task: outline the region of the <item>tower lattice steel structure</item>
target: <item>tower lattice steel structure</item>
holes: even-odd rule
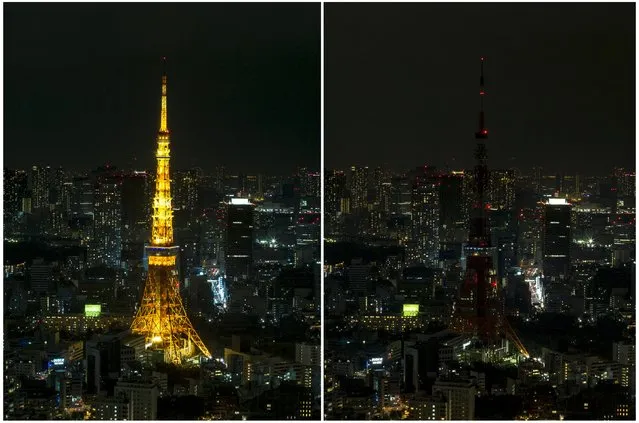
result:
[[[146,247],[148,262],[148,273],[140,306],[133,321],[131,328],[133,333],[145,336],[147,348],[164,351],[164,361],[180,365],[184,360],[200,353],[210,359],[211,355],[190,322],[183,305],[179,290],[179,282],[177,276],[176,261],[179,248],[173,244],[173,216],[170,183],[170,133],[167,123],[167,77],[165,71],[162,77],[160,127],[157,138],[157,149],[156,153],[157,167],[155,193],[153,201],[153,216],[151,245]]]
[[[485,141],[488,137],[488,131],[485,125],[483,102],[485,94],[483,65],[485,60],[482,56],[481,60],[479,125],[475,137],[477,143],[475,152],[476,164],[474,170],[475,187],[473,207],[473,212],[471,216],[469,238],[467,249],[466,277],[460,288],[451,326],[454,331],[473,335],[490,344],[504,337],[510,340],[524,357],[530,356],[505,317],[503,300],[500,294],[493,263],[493,257],[494,249],[491,245],[491,240],[487,214],[489,206],[486,201],[486,193],[488,186],[489,173],[487,163],[487,153]]]

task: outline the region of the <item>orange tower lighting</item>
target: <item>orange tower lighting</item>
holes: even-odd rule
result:
[[[147,348],[164,351],[164,361],[180,365],[184,360],[199,354],[211,358],[210,353],[193,327],[186,313],[179,291],[179,282],[177,278],[176,260],[179,248],[173,244],[173,216],[170,186],[170,133],[167,122],[167,77],[165,71],[162,77],[160,127],[157,138],[157,148],[156,152],[157,168],[155,193],[153,201],[153,215],[151,245],[146,248],[148,259],[148,272],[143,295],[131,327],[132,333],[145,336]]]

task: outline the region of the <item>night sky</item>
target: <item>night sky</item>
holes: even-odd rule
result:
[[[167,55],[169,128],[172,132],[172,165],[179,170],[197,165],[210,173],[217,164],[242,172],[292,173],[296,166],[320,167],[320,4],[123,4],[4,4],[4,164],[8,167],[25,168],[35,163],[77,169],[92,169],[106,162],[120,167],[153,168],[160,109],[161,57]]]
[[[452,4],[326,4],[325,20],[325,163],[327,168],[344,168],[353,164],[373,166],[384,165],[400,170],[428,163],[441,167],[472,168],[479,104],[479,57],[485,55],[486,111],[487,141],[489,166],[495,168],[517,167],[524,172],[539,164],[549,172],[607,174],[615,164],[635,168],[635,7],[634,3],[616,4]]]

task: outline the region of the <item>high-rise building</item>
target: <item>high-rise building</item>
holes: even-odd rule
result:
[[[496,260],[495,264],[497,275],[497,280],[500,281],[504,280],[506,270],[516,265],[516,261],[517,229],[513,221],[513,211],[502,209],[497,210],[492,210],[489,217],[491,237],[491,245],[496,246]]]
[[[612,356],[613,360],[622,364],[623,365],[632,365],[634,366],[636,362],[635,345],[634,343],[625,342],[614,342],[612,346],[613,352]]]
[[[410,215],[411,211],[412,185],[407,176],[396,176],[391,179],[391,191],[390,210],[392,214],[399,215]]]
[[[408,399],[408,405],[410,410],[408,419],[413,420],[446,420],[448,413],[448,400],[442,395],[434,396],[419,394]]]
[[[382,181],[379,190],[379,200],[378,207],[381,212],[386,216],[391,212],[391,197],[392,187],[391,182],[389,177],[389,179]]]
[[[133,382],[122,380],[118,381],[114,389],[114,396],[117,398],[125,398],[128,403],[128,414],[131,420],[157,420],[157,404],[159,393],[158,387],[155,383],[149,382]],[[122,407],[124,412],[124,405]]]
[[[112,268],[120,267],[122,248],[122,217],[121,188],[122,182],[119,176],[108,171],[97,176],[94,192],[94,206],[93,237],[89,251],[89,266],[104,266]]]
[[[364,167],[352,166],[350,172],[351,209],[358,211],[367,207],[368,179],[368,167]]]
[[[341,201],[344,197],[346,182],[346,178],[343,171],[331,170],[325,170],[325,192],[324,196],[325,208],[325,224],[328,230],[327,233],[331,233],[335,231],[338,217],[341,211]]]
[[[433,396],[442,395],[446,400],[446,420],[474,420],[475,414],[475,404],[476,386],[470,381],[451,381],[437,380],[433,385],[432,390]]]
[[[297,343],[295,345],[295,361],[304,365],[309,366],[321,366],[320,357],[321,357],[320,352],[321,347],[319,344]]]
[[[52,282],[53,284],[53,264],[46,262],[41,258],[34,260],[30,268],[30,279],[31,291],[38,294],[45,294],[53,292]]]
[[[543,269],[544,277],[548,280],[559,280],[567,278],[570,268],[571,226],[571,204],[567,202],[565,198],[550,198],[544,206],[543,241]]]
[[[147,197],[146,195],[148,180],[146,171],[134,171],[124,176],[122,180],[121,192],[122,214],[122,240],[128,242],[143,242],[148,235],[147,232],[148,228],[150,203],[146,201]]]
[[[634,171],[627,170],[623,168],[614,168],[613,171],[614,184],[617,189],[618,195],[623,197],[627,196],[630,197],[634,197],[635,195],[636,179]]]
[[[542,194],[543,187],[542,189],[543,168],[541,167],[533,167],[532,171],[533,175],[532,180],[533,178],[533,189],[535,193],[535,194],[540,195]]]
[[[252,274],[251,270],[253,262],[253,214],[254,206],[248,199],[242,198],[232,198],[228,205],[227,212],[227,229],[225,255],[226,275],[229,280],[233,281],[246,280],[250,279]]]
[[[384,176],[384,172],[381,167],[377,167],[373,170],[372,181],[372,186],[374,195],[373,196],[373,201],[375,204],[379,204],[381,195],[381,186],[384,180],[385,180]]]
[[[28,183],[28,177],[26,171],[6,169],[6,167],[3,172],[4,202],[4,208],[3,213],[5,228],[5,233],[14,230],[18,220],[19,214],[22,210],[22,200],[27,195]]]
[[[200,218],[200,259],[209,263],[216,263],[219,267],[224,263],[225,257],[224,251],[225,247],[225,240],[227,220],[227,210],[225,206],[221,206],[213,209],[205,209]]]
[[[351,205],[351,201],[350,194],[347,190],[346,192],[345,190],[344,195],[340,200],[339,205],[339,210],[341,214],[350,214],[352,210]]]
[[[320,256],[320,245],[319,240],[321,236],[321,217],[319,213],[305,213],[299,215],[295,226],[296,248],[296,265],[302,265],[306,263],[310,263],[317,262]]]
[[[511,210],[514,208],[515,196],[515,174],[514,170],[506,170],[494,169],[490,171],[488,186],[488,201],[492,209],[503,210]]]
[[[439,193],[440,213],[440,240],[443,242],[463,242],[467,238],[468,218],[469,218],[467,204],[465,200],[464,181],[464,172],[452,171],[452,172],[442,175],[439,180],[441,184]]]
[[[132,411],[129,400],[128,400],[123,392],[119,396],[113,397],[101,397],[99,396],[90,400],[89,405],[91,408],[91,413],[93,419],[100,420],[133,420]]]
[[[363,262],[363,260],[358,258],[352,260],[347,272],[348,276],[348,288],[355,297],[364,297],[367,295],[370,288],[370,274],[372,266]]]
[[[242,175],[235,174],[237,175],[226,175],[225,180],[224,191],[225,195],[237,197],[246,197],[246,195],[242,192],[244,188],[244,179]]]
[[[196,207],[198,203],[198,191],[200,176],[199,174],[201,173],[199,169],[190,169],[186,171],[176,171],[175,176],[173,180],[175,193],[174,192],[175,203],[174,205],[175,209],[185,210],[189,211],[188,215],[192,217],[194,215]]]
[[[73,184],[71,180],[66,180],[62,185],[60,196],[60,200],[59,204],[61,208],[64,212],[68,220],[72,213],[73,191]]]
[[[432,169],[426,169],[425,172],[418,175],[414,179],[411,198],[411,212],[412,238],[415,248],[414,254],[411,254],[411,261],[414,263],[424,264],[432,266],[437,264],[439,255],[439,231],[440,225],[439,182],[437,177]]]
[[[86,245],[89,250],[92,248],[91,241],[93,239],[94,201],[94,185],[89,177],[83,176],[76,176],[71,180],[70,195],[70,212],[67,218],[70,226],[71,234],[80,240],[82,245]]]
[[[559,196],[559,195],[563,195],[564,191],[564,175],[558,172],[555,176],[555,184],[554,193]]]
[[[217,166],[215,170],[215,182],[214,182],[216,190],[220,193],[224,193],[224,189],[226,176],[226,170],[224,166]]]
[[[263,193],[262,174],[256,175],[246,175],[243,180],[243,188],[242,190],[243,194],[252,199],[258,199],[263,197]]]
[[[48,203],[52,205],[61,205],[63,198],[63,188],[65,181],[65,175],[64,171],[62,167],[58,167],[58,168],[51,171]]]
[[[374,168],[373,177],[374,202],[379,208],[381,212],[388,213],[390,210],[390,190],[389,192],[391,176],[388,171],[380,167]]]
[[[299,171],[299,175],[301,188],[301,192],[302,196],[312,196],[319,197],[321,189],[320,172],[312,171],[302,167]]]
[[[74,216],[85,216],[93,214],[93,205],[94,187],[89,177],[84,176],[73,177],[72,184],[73,186],[71,211]]]
[[[32,209],[46,208],[49,203],[49,190],[51,183],[51,168],[48,166],[44,167],[38,166],[33,166],[29,175],[30,179],[29,184],[32,194]]]

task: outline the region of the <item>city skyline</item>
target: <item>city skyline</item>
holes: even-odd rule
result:
[[[636,300],[635,25],[635,4],[321,3],[8,4],[3,8],[5,64],[3,194],[3,420],[273,420],[413,420],[499,421],[628,420],[636,419]]]
[[[6,5],[5,153],[3,182],[4,308],[4,419],[165,420],[317,420],[321,417],[320,190],[320,4],[218,4],[143,4]]]
[[[383,166],[395,170],[417,166],[415,156],[424,157],[420,162],[455,169],[470,169],[474,163],[470,148],[477,123],[477,62],[480,56],[486,56],[486,122],[491,134],[487,146],[492,167],[517,168],[525,172],[537,165],[551,172],[563,171],[573,173],[588,169],[599,175],[608,174],[614,166],[632,167],[634,162],[634,4],[628,4],[410,4],[394,5],[379,3],[365,8],[352,4],[328,4],[326,8],[325,139],[325,167],[342,169],[354,165]]]
[[[572,4],[356,4],[328,3],[325,10],[324,267],[324,420],[623,420],[635,417],[636,285],[636,178],[634,164],[634,5]]]

